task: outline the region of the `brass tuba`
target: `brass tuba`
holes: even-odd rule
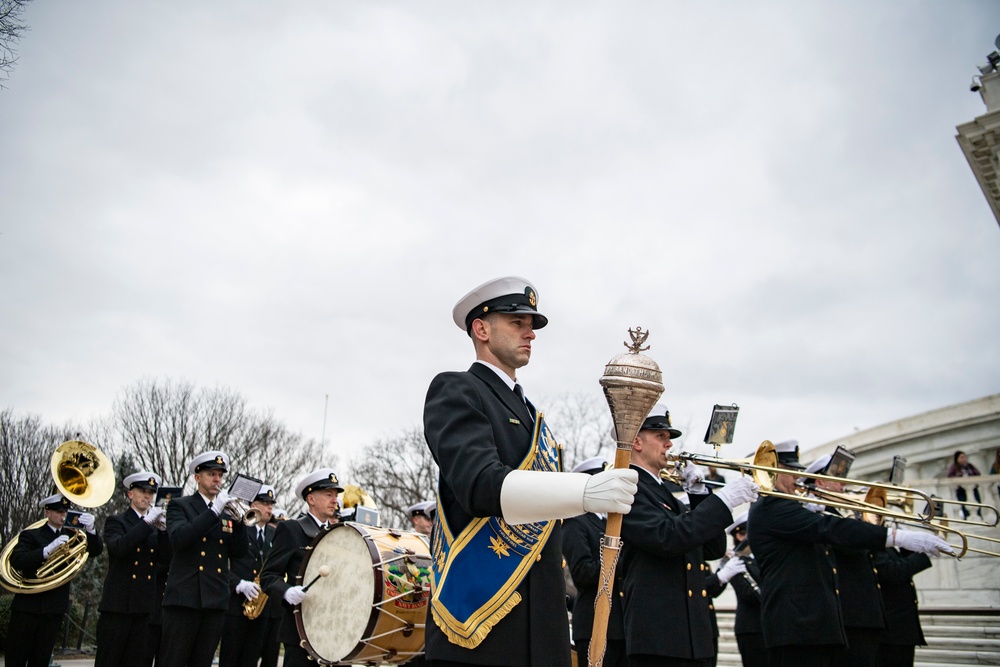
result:
[[[107,456],[91,444],[78,440],[72,440],[63,443],[54,451],[50,460],[50,470],[58,491],[71,502],[81,507],[94,508],[105,504],[114,493],[115,482],[113,467]],[[86,537],[83,531],[74,531],[68,542],[56,549],[37,570],[34,577],[26,577],[10,564],[10,556],[19,541],[17,535],[0,552],[0,586],[13,593],[32,594],[48,591],[68,583],[81,571],[88,558]],[[46,520],[42,520],[29,525],[26,529],[34,529],[46,524]]]

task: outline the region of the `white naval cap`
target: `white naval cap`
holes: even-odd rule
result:
[[[780,442],[774,445],[775,451],[777,455],[778,462],[787,467],[802,470],[806,469],[799,461],[799,445],[797,440],[789,440]]]
[[[64,511],[68,509],[71,503],[61,494],[55,494],[40,500],[38,504],[39,506],[47,509]]]
[[[254,499],[254,501],[270,502],[275,503],[275,491],[272,485],[262,484],[257,494]]]
[[[287,513],[285,509],[281,507],[275,507],[272,512],[273,518],[277,519],[281,519],[287,517]]]
[[[418,515],[422,515],[430,518],[436,505],[436,501],[430,500],[432,501],[425,501],[414,504],[405,509],[406,514],[411,518]]]
[[[605,458],[601,456],[596,456],[583,461],[574,466],[571,472],[575,473],[588,472],[601,472],[605,470],[608,464]]]
[[[749,512],[745,511],[739,515],[735,518],[733,523],[728,526],[725,530],[726,533],[731,533],[738,527],[747,525]]]
[[[805,473],[809,474],[812,473],[823,474],[832,459],[831,455],[827,454],[818,458],[810,463],[805,469]]]
[[[136,487],[154,491],[162,484],[162,478],[158,475],[150,471],[139,471],[124,478],[122,484],[125,490],[129,490]]]
[[[460,299],[453,309],[453,320],[459,328],[469,333],[471,325],[474,320],[492,312],[515,314],[530,313],[533,317],[533,329],[540,329],[547,325],[548,319],[537,311],[538,293],[532,284],[523,278],[515,276],[494,279],[478,286]]]
[[[344,488],[340,486],[339,480],[335,472],[332,468],[320,468],[309,473],[302,477],[296,485],[295,490],[297,496],[304,498],[311,492],[324,489],[335,489],[339,492],[343,492]]]
[[[199,455],[192,459],[188,464],[188,470],[190,474],[194,474],[203,470],[214,469],[220,469],[226,472],[229,467],[229,459],[227,455],[220,451],[212,450]]]

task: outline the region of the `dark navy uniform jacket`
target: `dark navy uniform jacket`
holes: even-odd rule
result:
[[[761,596],[759,592],[759,587],[761,575],[755,559],[748,557],[742,557],[747,567],[747,573],[757,585],[756,590],[743,574],[738,574],[730,581],[737,598],[737,605],[735,617],[734,630],[734,635],[749,634],[762,634],[761,615]]]
[[[914,575],[933,566],[928,555],[890,548],[876,556],[875,561],[887,618],[887,629],[881,643],[896,645],[926,645],[919,618],[917,593],[913,581]]]
[[[104,539],[110,560],[98,611],[125,614],[151,614],[156,606],[157,574],[158,564],[168,564],[172,555],[166,534],[151,526],[130,507],[120,514],[109,516],[105,522]]]
[[[770,648],[794,645],[846,645],[840,593],[841,581],[830,546],[867,549],[878,552],[885,549],[886,529],[857,520],[815,513],[793,500],[766,496],[751,505],[748,527],[750,545],[761,572],[762,616],[765,643]]]
[[[454,535],[458,535],[475,517],[501,516],[500,491],[505,476],[520,464],[530,449],[533,425],[528,408],[492,369],[475,362],[468,372],[443,372],[433,379],[427,393],[424,410],[424,432],[431,452],[439,467],[439,500]],[[426,659],[516,667],[569,667],[571,658],[568,622],[565,601],[565,583],[562,572],[562,545],[561,526],[557,522],[537,560],[517,589],[522,599],[493,629],[476,649],[466,649],[451,643],[428,614],[426,633]]]
[[[177,606],[209,610],[228,610],[230,596],[229,581],[230,557],[237,558],[247,553],[249,547],[244,523],[231,519],[227,514],[215,515],[200,493],[173,499],[167,506],[167,530],[173,555],[161,606]]]
[[[631,655],[652,655],[688,659],[709,659],[715,656],[714,640],[709,593],[706,588],[706,561],[723,557],[726,549],[725,527],[733,521],[728,505],[712,494],[690,494],[692,506],[690,511],[648,472],[636,466],[632,466],[639,474],[638,490],[630,512],[623,517],[622,530],[623,549],[619,566],[621,570],[627,652]]]

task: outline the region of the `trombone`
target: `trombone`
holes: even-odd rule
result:
[[[660,473],[662,477],[680,485],[681,479],[681,469],[688,464],[700,465],[732,470],[751,475],[760,488],[759,494],[807,503],[812,501],[800,495],[784,493],[774,490],[776,474],[797,474],[792,470],[778,467],[777,456],[773,443],[765,439],[751,458],[739,459],[722,459],[717,457],[686,453],[666,456],[673,464],[672,468]],[[930,496],[920,491],[904,489],[927,500],[928,506],[927,514],[912,515],[873,505],[862,510],[859,505],[860,501],[839,499],[825,503],[829,506],[850,510],[867,511],[887,517],[910,521],[918,520],[927,523],[933,518],[933,506]],[[902,488],[888,483],[870,482],[820,474],[809,474],[810,478],[856,485],[866,485],[870,488],[881,488],[885,490],[898,490]]]
[[[951,527],[945,523],[952,520],[944,519],[940,521],[932,521],[928,523],[919,522],[911,520],[903,523],[933,530],[957,534],[962,541],[962,546],[951,544],[953,548],[962,550],[958,557],[964,556],[967,551],[987,556],[1000,557],[1000,552],[990,551],[968,546],[968,540],[975,539],[1000,544],[1000,539],[959,530]],[[869,502],[892,504],[894,499],[883,494],[881,500],[865,498]],[[988,525],[974,522],[971,523],[975,525]],[[966,521],[956,520],[965,523],[970,523]]]

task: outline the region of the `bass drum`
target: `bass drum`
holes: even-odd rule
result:
[[[430,596],[430,553],[425,537],[416,533],[377,528],[355,523],[343,523],[318,536],[304,558],[299,580],[305,584],[316,580],[295,616],[302,647],[320,664],[399,664],[423,654],[424,630]],[[330,569],[327,577],[318,574],[324,565]]]

